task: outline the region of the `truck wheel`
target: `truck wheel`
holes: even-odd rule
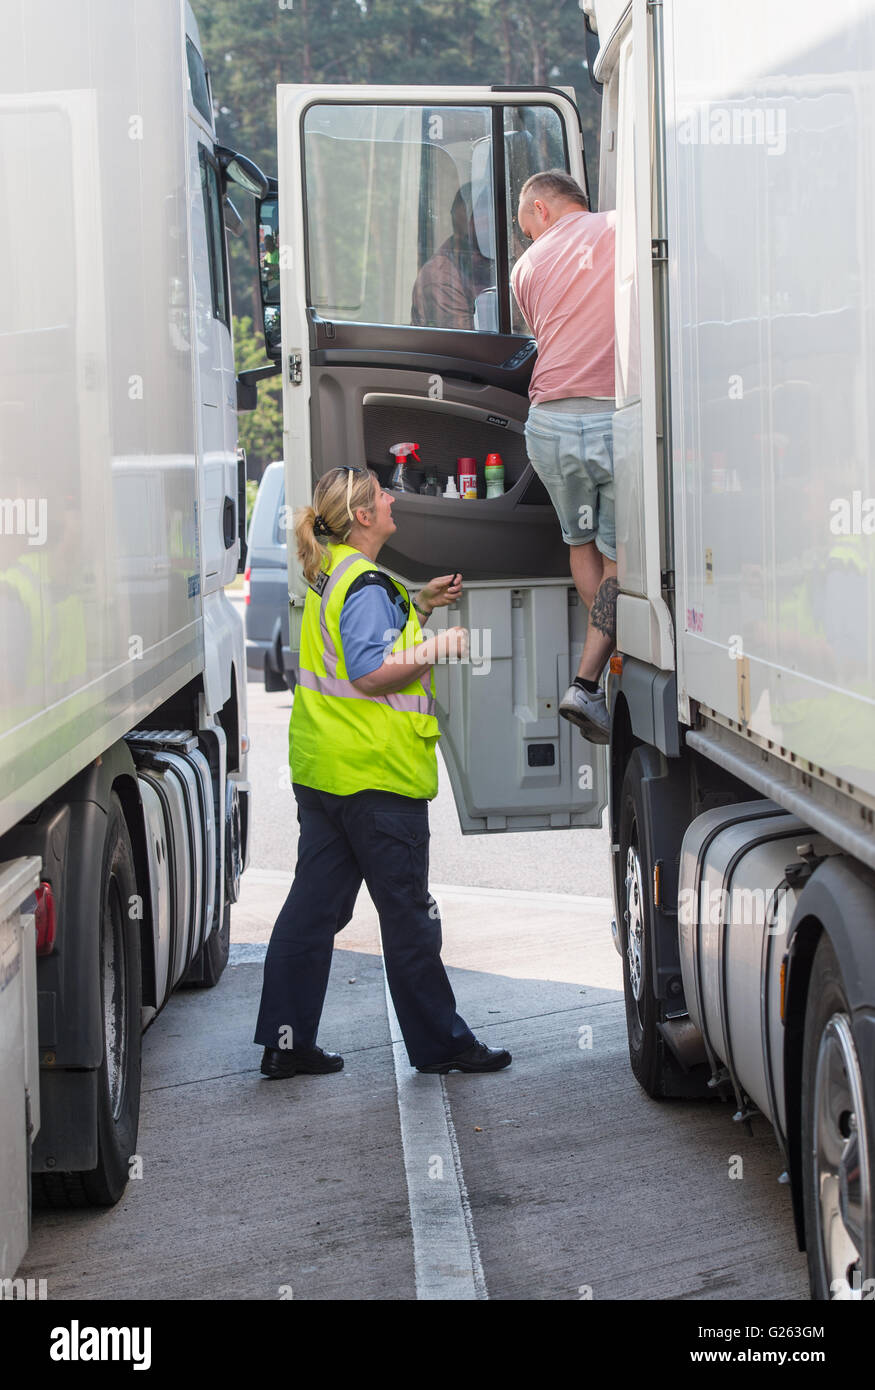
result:
[[[129,907],[138,890],[130,839],[118,797],[113,792],[108,817],[101,872],[99,960],[104,1044],[103,1059],[98,1075],[98,1163],[92,1171],[33,1174],[34,1204],[56,1206],[113,1206],[121,1197],[128,1181],[130,1157],[135,1153],[138,1131],[141,1077],[141,962],[139,921],[129,915]]]
[[[288,689],[281,667],[277,670],[272,663],[270,654],[265,654],[264,684],[266,693],[278,693]]]
[[[657,1031],[658,1008],[653,989],[650,937],[652,930],[650,900],[652,877],[651,857],[645,840],[643,807],[640,785],[644,771],[637,749],[629,760],[622,787],[619,829],[620,865],[624,878],[623,897],[619,903],[625,1003],[630,1062],[633,1073],[647,1094],[655,1098],[665,1094],[662,1083],[662,1041]]]
[[[202,988],[214,988],[218,983],[228,962],[230,942],[230,903],[226,901],[221,926],[214,930],[202,948],[202,977],[196,984]]]
[[[873,1240],[871,1206],[871,1132],[865,1108],[865,1089],[852,1028],[850,1010],[838,962],[830,938],[824,933],[814,954],[805,1015],[802,1067],[801,1141],[804,1224],[811,1293],[815,1300],[871,1298],[875,1289],[875,1269],[866,1267]]]
[[[224,909],[221,925],[214,930],[193,960],[184,980],[184,984],[196,988],[213,988],[219,981],[229,960],[230,936],[230,907],[239,897],[243,856],[242,829],[238,785],[229,777],[226,782],[226,802],[224,828],[225,842]]]

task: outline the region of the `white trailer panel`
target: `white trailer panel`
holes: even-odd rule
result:
[[[192,358],[200,339],[192,313],[186,172],[186,89],[184,15],[179,0],[118,5],[117,0],[49,0],[41,7],[38,44],[23,0],[11,0],[0,19],[0,167],[7,195],[0,205],[0,258],[5,274],[0,310],[0,596],[0,834],[203,668],[202,589]]]
[[[28,1243],[30,1216],[29,1168],[31,1140],[39,1128],[39,1102],[36,1003],[36,938],[33,915],[21,913],[21,905],[34,892],[39,880],[39,859],[29,856],[0,865],[0,1174],[4,1175],[0,1192],[0,1278],[12,1277]]]
[[[782,0],[767,7],[745,0],[702,5],[693,0],[665,3],[669,233],[679,701],[684,713],[690,698],[764,740],[774,750],[875,796],[875,566],[875,507],[871,432],[875,392],[872,168],[875,164],[875,4],[870,0]]]

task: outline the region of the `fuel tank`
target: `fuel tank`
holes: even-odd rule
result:
[[[727,1067],[731,1079],[783,1135],[786,1127],[783,1076],[783,1025],[781,1021],[781,970],[796,902],[805,882],[793,883],[808,854],[826,855],[835,848],[773,802],[763,799],[710,810],[694,820],[687,829],[682,846],[678,893],[679,948],[685,996],[691,1019],[701,1031],[712,1058]]]

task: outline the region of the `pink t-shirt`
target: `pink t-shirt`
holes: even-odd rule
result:
[[[584,396],[614,397],[614,255],[616,212],[591,213],[583,210],[565,215],[534,241],[513,268],[511,279],[514,296],[538,343],[538,356],[528,392],[533,405],[553,399]]]

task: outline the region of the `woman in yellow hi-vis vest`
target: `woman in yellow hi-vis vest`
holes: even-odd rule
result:
[[[255,1041],[264,1047],[261,1073],[272,1078],[340,1070],[344,1059],[315,1045],[329,975],[335,934],[348,924],[363,880],[378,911],[387,979],[411,1065],[428,1072],[497,1070],[511,1063],[510,1053],[480,1044],[460,1015],[440,956],[442,924],[428,889],[428,802],[437,792],[436,738],[432,668],[436,661],[467,654],[467,632],[459,627],[424,637],[417,618],[456,600],[461,592],[461,576],[445,575],[424,585],[415,601],[374,563],[384,543],[396,528],[391,512],[394,498],[368,469],[335,468],[319,479],[311,506],[294,517],[298,554],[308,584],[290,732],[290,761],[300,829],[295,880],[273,929],[267,955]]]

